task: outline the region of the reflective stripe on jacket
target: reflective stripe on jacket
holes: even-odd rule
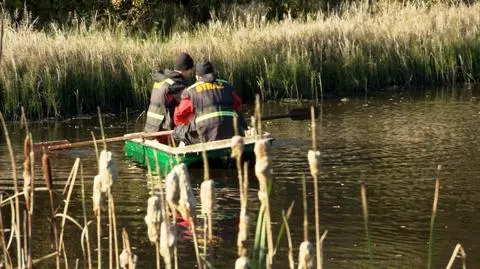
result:
[[[233,117],[238,116],[241,111],[241,101],[230,84],[224,80],[217,79],[210,82],[201,81],[194,84],[184,91],[181,103],[175,112],[175,122],[178,124],[180,120],[183,124],[187,120],[198,133],[201,139],[206,142],[222,139],[231,138],[234,132],[233,123]]]
[[[154,83],[147,114],[147,118],[144,130],[146,132],[155,132],[161,130],[166,130],[173,129],[174,125],[173,118],[174,109],[179,103],[179,102],[174,95],[180,95],[183,90],[186,86],[186,81],[180,73],[175,71],[165,70],[165,73],[161,73],[162,80]]]

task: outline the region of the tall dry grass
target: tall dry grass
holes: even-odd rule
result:
[[[261,93],[263,98],[295,98],[318,97],[322,86],[325,93],[362,93],[366,88],[379,89],[390,86],[421,85],[438,83],[471,82],[478,80],[480,72],[480,4],[466,5],[433,4],[433,5],[390,3],[379,1],[371,10],[361,4],[344,6],[335,12],[315,14],[301,20],[286,19],[280,22],[267,22],[258,14],[241,14],[225,22],[214,21],[191,32],[177,32],[168,37],[152,34],[143,38],[132,36],[121,21],[100,24],[93,19],[76,19],[68,26],[53,25],[42,31],[33,30],[31,18],[14,27],[6,17],[4,45],[0,76],[1,109],[9,118],[18,113],[19,103],[27,107],[28,116],[45,117],[91,112],[99,105],[108,110],[125,111],[125,107],[143,108],[147,105],[151,84],[150,71],[157,66],[170,67],[177,52],[187,51],[196,59],[209,56],[223,78],[231,80],[245,98],[251,98],[257,93]]]

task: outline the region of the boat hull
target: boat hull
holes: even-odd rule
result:
[[[140,166],[145,167],[149,166],[156,175],[157,167],[157,162],[161,176],[165,176],[171,169],[175,165],[179,163],[183,163],[190,167],[197,165],[202,163],[202,152],[205,148],[209,160],[215,160],[209,164],[222,164],[223,168],[225,163],[231,162],[231,154],[230,139],[205,143],[203,146],[199,144],[182,147],[172,147],[160,143],[156,140],[133,139],[125,141],[125,150],[126,156]],[[253,151],[255,142],[255,138],[245,138],[243,161],[254,162],[254,157]],[[264,137],[271,143],[273,139],[269,136]]]

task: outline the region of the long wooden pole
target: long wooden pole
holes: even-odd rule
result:
[[[173,130],[169,130],[167,131],[163,131],[151,133],[135,133],[122,136],[119,137],[107,138],[105,140],[106,143],[123,141],[132,139],[137,138],[146,138],[172,134]],[[87,146],[92,145],[96,143],[102,143],[105,141],[102,139],[98,139],[96,140],[92,140],[79,142],[69,143],[58,145],[53,145],[48,147],[48,150],[52,151],[56,150],[60,150],[73,148]]]

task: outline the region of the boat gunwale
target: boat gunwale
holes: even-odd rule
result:
[[[231,139],[227,139],[214,141],[210,142],[191,145],[180,147],[172,147],[168,145],[159,143],[157,140],[146,140],[142,138],[133,138],[126,141],[131,141],[139,144],[145,146],[158,150],[160,150],[166,153],[173,155],[199,154],[205,149],[206,151],[227,149],[231,149]],[[259,138],[255,136],[250,136],[248,137],[244,137],[244,145],[250,145],[255,143]],[[262,138],[269,141],[273,141],[273,139],[269,133],[265,133]]]

